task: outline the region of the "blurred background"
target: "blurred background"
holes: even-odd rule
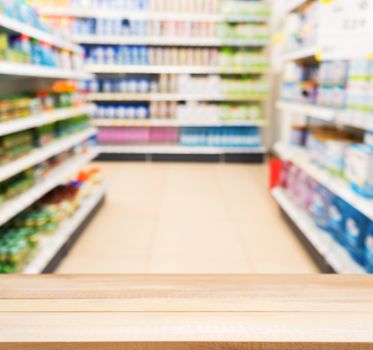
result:
[[[364,274],[373,272],[373,5],[370,1],[277,0],[1,0],[0,8],[0,273],[319,273]]]

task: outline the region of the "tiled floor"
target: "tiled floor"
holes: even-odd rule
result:
[[[105,205],[95,218],[59,269],[58,273],[315,273],[317,270],[289,227],[283,220],[267,189],[267,166],[255,165],[153,163],[119,163],[100,163],[109,184],[109,191]]]

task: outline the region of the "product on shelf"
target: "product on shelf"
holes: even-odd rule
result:
[[[81,53],[76,53],[66,50],[57,48],[36,39],[30,38],[24,35],[11,35],[5,32],[0,32],[0,61],[5,61],[14,63],[31,64],[39,66],[43,66],[57,68],[68,70],[82,70],[83,66],[83,59]]]
[[[208,128],[197,127],[189,128],[151,128],[143,127],[139,128],[125,127],[107,127],[99,129],[98,139],[100,143],[107,144],[140,144],[155,143],[172,144],[184,146],[217,147],[258,147],[261,143],[259,130],[253,127],[241,128],[236,127]]]
[[[0,13],[6,16],[14,19],[20,22],[28,24],[35,28],[39,29],[48,33],[49,29],[45,24],[40,18],[33,6],[30,5],[28,1],[16,1],[0,0]]]
[[[347,180],[351,183],[353,189],[358,193],[366,197],[373,199],[373,146],[366,144],[356,144],[349,146],[345,153],[345,176]]]
[[[175,102],[152,102],[149,104],[143,104],[139,103],[135,104],[128,103],[124,104],[120,103],[112,104],[99,104],[96,109],[95,119],[118,120],[151,120],[164,119],[186,121],[199,121],[204,122],[215,121],[247,121],[264,120],[264,115],[263,106],[256,104],[221,104],[221,105],[205,103],[190,102],[183,104],[178,104]]]
[[[0,183],[0,207],[4,204],[9,200],[13,198],[19,194],[25,191],[34,185],[36,180],[36,171],[34,167],[17,175],[11,178]]]
[[[33,140],[33,135],[32,131],[28,130],[29,131],[25,131],[0,137],[0,166],[14,160],[30,152],[33,148],[34,143]]]
[[[198,14],[203,13],[216,14],[220,12],[228,17],[244,16],[266,20],[270,18],[270,11],[267,3],[260,1],[245,1],[223,0],[180,0],[176,1],[158,0],[123,0],[119,1],[105,0],[101,1],[91,0],[34,0],[30,1],[37,6],[44,7],[68,8],[68,7],[80,9],[85,8],[91,9],[92,8],[133,11],[147,11],[167,13],[194,13]]]
[[[305,210],[319,228],[330,234],[340,245],[344,246],[354,260],[371,272],[372,272],[372,228],[373,222],[366,217],[356,209],[321,185],[314,180],[290,162],[283,163],[281,178],[281,186],[285,188],[292,200]]]
[[[21,272],[38,252],[39,242],[44,237],[51,236],[57,232],[58,228],[76,212],[84,201],[94,190],[96,184],[100,182],[100,170],[95,167],[86,171],[82,171],[75,180],[65,185],[59,186],[45,196],[28,209],[16,217],[4,226],[0,228],[0,273],[10,273]]]
[[[226,127],[218,128],[210,127],[208,128],[185,128],[181,129],[180,138],[180,144],[183,146],[188,146],[229,147],[259,147],[261,143],[260,133],[258,128],[252,127]]]
[[[289,52],[298,50],[303,48],[307,48],[312,46],[316,44],[317,40],[318,22],[317,20],[319,3],[318,1],[313,1],[307,3],[302,9],[302,11],[290,13],[285,19],[285,37],[286,39],[284,47],[285,52]]]
[[[6,164],[31,152],[36,147],[41,147],[46,145],[57,138],[66,136],[70,134],[75,133],[88,128],[90,118],[87,116],[79,116],[77,117],[42,126],[37,128],[7,135],[0,137],[0,165]]]
[[[367,270],[369,273],[373,273],[373,224],[371,224],[368,229],[367,237],[366,242],[366,264]]]
[[[127,93],[131,94],[140,93],[146,94],[153,93],[170,93],[190,95],[212,96],[229,98],[242,97],[246,97],[248,100],[264,98],[268,96],[269,90],[268,84],[266,80],[262,79],[247,78],[243,77],[239,78],[222,78],[217,75],[213,75],[198,77],[187,75],[160,75],[159,79],[142,78],[138,77],[130,78],[104,78],[87,82],[87,90],[92,92],[113,93]]]
[[[359,135],[350,131],[342,130],[329,126],[301,126],[297,125],[292,128],[291,135],[291,145],[305,147],[308,152],[310,161],[334,175],[342,178],[348,181],[355,192],[361,195],[373,199],[373,145],[364,143]]]
[[[81,105],[85,102],[85,98],[77,89],[76,85],[70,82],[57,82],[48,90],[43,90],[5,97],[0,98],[0,122],[37,115],[40,113],[60,108],[64,108]]]
[[[125,127],[127,128],[121,127],[106,127],[104,128],[100,128],[97,137],[98,141],[102,144],[141,144],[152,143],[177,144],[179,140],[179,129],[175,128],[165,128]]]
[[[373,111],[373,100],[371,92],[373,84],[373,60],[363,60],[339,61],[325,61],[318,64],[312,63],[289,63],[285,66],[284,81],[282,85],[281,94],[282,99],[295,102],[315,104],[316,105],[339,109],[345,109],[354,111],[369,112]]]

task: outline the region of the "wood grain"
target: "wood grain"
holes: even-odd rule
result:
[[[64,276],[6,276],[0,278],[0,350],[27,349],[102,350],[131,349],[189,349],[291,349],[373,349],[373,278],[369,276],[302,276],[242,275],[182,276],[162,275],[98,276],[94,275]]]

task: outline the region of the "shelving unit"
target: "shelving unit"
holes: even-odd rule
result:
[[[293,124],[304,125],[308,123],[348,128],[360,135],[373,130],[373,118],[371,113],[351,110],[343,107],[335,108],[321,106],[316,104],[296,102],[297,96],[291,101],[292,96],[289,92],[282,97],[287,100],[279,100],[276,105],[280,124],[278,140],[273,149],[282,160],[289,161],[331,192],[346,202],[357,211],[361,213],[369,220],[373,220],[373,200],[365,198],[354,191],[348,182],[341,178],[333,175],[312,162],[306,148],[295,146],[290,146],[290,130]],[[333,271],[339,273],[365,273],[364,269],[351,258],[346,248],[335,242],[331,235],[317,228],[314,222],[280,187],[273,191],[273,195],[284,213],[299,234],[301,240],[324,271]],[[283,64],[282,70],[289,85],[298,83],[297,79],[292,74],[297,68],[292,62],[304,65],[312,64],[312,67],[323,62],[326,57],[321,49],[323,44],[318,35],[314,45],[304,47],[294,51],[278,53]],[[279,9],[277,25],[284,24],[284,17],[292,13],[296,13],[305,9],[308,4],[315,3],[316,0],[297,0],[287,1],[283,0]],[[319,8],[315,11],[310,11],[302,17],[307,28],[313,28],[313,21],[316,20],[315,27],[322,33],[321,6],[327,6],[329,2],[319,2]],[[321,79],[318,94],[326,90],[320,90],[326,85],[331,89],[335,86]],[[286,36],[288,28],[277,28],[284,37],[281,43],[288,43]],[[304,40],[308,45],[316,38],[309,33]],[[343,61],[350,60],[346,56]],[[307,99],[306,92],[303,100]],[[351,59],[357,58],[352,55]]]
[[[149,120],[131,120],[101,119],[97,119],[93,120],[93,125],[97,127],[123,126],[134,127],[186,127],[190,126],[207,127],[236,126],[235,127],[247,126],[266,127],[267,123],[265,121],[257,120],[259,121],[252,120],[254,121],[217,121],[211,120],[201,121],[201,118],[193,120],[193,119],[182,121],[184,120],[155,119]]]
[[[88,73],[71,70],[66,70],[57,68],[41,66],[37,65],[16,63],[6,62],[0,62],[0,76],[6,76],[10,78],[22,78],[26,77],[55,79],[56,80],[85,80],[90,79],[94,76]]]
[[[266,98],[259,96],[249,95],[241,96],[239,95],[225,96],[222,94],[205,94],[171,94],[135,94],[113,93],[92,93],[88,95],[88,99],[92,101],[124,101],[128,102],[141,101],[211,101],[220,102],[237,101],[241,102],[250,101],[262,101]]]
[[[100,19],[136,21],[181,21],[240,24],[268,24],[269,18],[264,15],[252,16],[238,16],[221,13],[187,13],[163,12],[146,10],[140,11],[123,11],[107,8],[47,8],[43,7],[39,9],[43,16],[58,17],[68,17],[73,19]],[[71,34],[74,42],[88,46],[115,45],[128,46],[132,45],[162,47],[182,47],[186,49],[199,48],[221,48],[225,47],[247,49],[257,48],[262,50],[270,43],[262,40],[233,40],[211,37],[175,37],[159,36],[109,35]],[[266,69],[252,67],[206,66],[173,66],[168,64],[163,66],[145,65],[93,64],[88,60],[86,66],[87,71],[99,77],[107,75],[114,76],[121,75],[160,75],[164,74],[219,75],[251,75],[255,77],[265,76]],[[264,104],[263,96],[243,95],[228,96],[206,92],[206,95],[198,94],[189,95],[176,93],[164,94],[91,93],[89,97],[90,101],[98,103],[117,103],[124,102],[128,103],[173,102],[241,103]],[[161,120],[157,119],[148,121],[126,120],[112,120],[102,119],[94,120],[94,125],[99,128],[108,127],[166,127],[180,128],[185,127],[213,127],[220,128],[229,126],[236,127],[263,127],[267,125],[267,121],[263,120],[227,121],[205,120]],[[144,157],[149,157],[149,153],[155,148],[159,154],[168,149],[154,145],[141,147],[124,145],[111,147],[107,146],[100,148],[105,158],[110,156],[106,151],[115,149],[114,156],[121,152],[127,156],[131,151],[136,149],[136,155],[142,152]],[[262,160],[264,148],[255,148],[247,150],[248,154],[257,153]],[[194,155],[204,149],[195,146],[191,154]],[[178,155],[182,146],[174,145],[173,149]],[[233,146],[232,151],[240,153],[242,148]],[[212,146],[212,151],[206,154],[217,154]],[[225,150],[223,146],[219,153],[224,154]],[[186,147],[185,151],[180,154],[186,153],[190,148]],[[254,2],[251,6],[258,6]]]
[[[283,159],[292,161],[292,162],[324,186],[357,209],[366,216],[372,220],[373,220],[373,201],[365,198],[355,193],[345,181],[328,173],[327,171],[320,168],[311,162],[306,150],[289,146],[282,144],[277,144],[274,149],[281,157]]]
[[[351,258],[345,249],[341,246],[327,233],[319,229],[309,217],[309,216],[296,206],[283,189],[274,189],[272,194],[284,212],[297,227],[299,230],[301,235],[303,235],[312,246],[315,252],[318,256],[318,263],[326,273],[328,271],[327,266],[333,271],[340,274],[364,274],[365,270]]]
[[[95,188],[93,193],[88,198],[83,201],[80,208],[71,218],[67,219],[53,236],[49,237],[44,237],[40,243],[40,252],[27,266],[22,272],[25,274],[31,274],[52,273],[66,254],[69,249],[69,245],[74,243],[75,240],[78,239],[84,227],[90,220],[91,216],[104,200],[106,189],[105,185],[100,185]]]
[[[65,8],[61,7],[57,8],[52,8],[45,7],[40,9],[41,14],[45,16],[58,17],[98,18],[110,18],[114,19],[117,18],[133,20],[160,20],[183,21],[220,22],[243,23],[267,23],[268,19],[263,17],[237,16],[217,14],[187,13],[159,12],[152,12],[126,11],[125,15],[121,12],[108,9],[102,9],[98,10],[90,8]]]
[[[200,38],[178,37],[149,37],[111,36],[107,35],[103,36],[93,35],[75,35],[73,38],[74,41],[81,44],[90,45],[138,45],[161,46],[210,47],[222,47],[226,46],[235,47],[257,47],[266,46],[267,42],[260,40],[233,40],[214,38]]]
[[[202,74],[200,75],[209,74],[254,74],[264,75],[266,71],[259,69],[241,67],[224,67],[202,66],[172,66],[168,65],[163,66],[141,65],[123,65],[109,64],[105,65],[95,64],[87,64],[86,67],[87,71],[93,74]]]
[[[103,145],[98,147],[98,151],[102,160],[131,160],[164,161],[172,160],[177,161],[191,161],[214,162],[263,162],[267,150],[263,147],[252,147],[248,148],[232,147],[201,147],[195,146],[191,147],[175,145],[159,144],[161,145],[128,145],[124,146],[118,145],[107,146]]]
[[[0,207],[0,225],[3,225],[15,216],[25,210],[39,199],[59,185],[62,184],[70,178],[97,156],[97,152],[93,150],[84,155],[75,157],[65,162],[49,173],[47,177],[42,181],[38,182],[35,186],[7,202],[4,206]]]
[[[0,181],[3,181],[19,173],[52,157],[65,151],[95,135],[96,133],[96,129],[92,128],[91,129],[85,130],[73,135],[64,137],[38,149],[36,149],[29,154],[22,157],[1,167],[0,168]]]
[[[35,183],[29,188],[15,196],[4,200],[0,205],[0,228],[11,220],[28,209],[39,200],[57,187],[71,180],[98,155],[97,150],[91,147],[90,139],[96,135],[97,130],[91,126],[76,132],[57,138],[44,145],[37,147],[23,156],[0,166],[0,183],[37,166],[52,158],[77,147],[84,143],[85,147],[67,157],[61,158],[45,175],[36,175]],[[66,80],[74,81],[90,79],[94,76],[83,71],[63,69],[40,65],[6,62],[0,62],[0,74],[2,82],[2,95],[7,96],[27,92],[34,93],[36,89],[45,91],[51,88],[53,81]],[[68,244],[72,244],[71,238],[77,237],[79,229],[89,217],[93,215],[97,206],[104,196],[105,187],[100,187],[82,205],[79,211],[67,222],[60,229],[57,234],[43,239],[39,250],[33,251],[34,257],[23,273],[35,273],[50,272],[53,264],[54,268],[58,262],[56,257],[67,252]],[[85,115],[92,115],[95,110],[94,104],[84,101],[77,105],[59,109],[44,111],[16,119],[8,119],[0,122],[0,137],[8,137],[19,132],[38,128],[62,121]],[[29,38],[37,40],[56,49],[60,49],[78,55],[83,55],[82,48],[69,40],[33,27],[27,24],[0,14],[0,30],[4,32],[24,35]],[[69,56],[71,60],[76,57]],[[40,99],[37,103],[41,105]]]
[[[85,114],[92,114],[96,107],[92,104],[85,104],[80,106],[60,109],[49,111],[14,120],[3,122],[0,123],[0,136],[1,136],[41,126],[62,120],[68,119],[77,116]]]
[[[282,111],[292,113],[302,114],[310,117],[329,122],[334,122],[335,124],[353,127],[356,128],[368,131],[373,131],[373,115],[367,112],[352,111],[337,109],[313,105],[281,101],[277,103],[277,108]]]
[[[81,48],[77,45],[68,40],[59,37],[36,28],[35,28],[28,24],[20,22],[14,19],[0,13],[0,28],[7,31],[14,33],[22,34],[59,48],[75,52],[82,52]]]
[[[308,59],[315,59],[318,53],[318,49],[317,46],[310,46],[312,47],[308,47],[291,52],[287,53],[282,56],[282,60],[283,62],[296,61]]]

